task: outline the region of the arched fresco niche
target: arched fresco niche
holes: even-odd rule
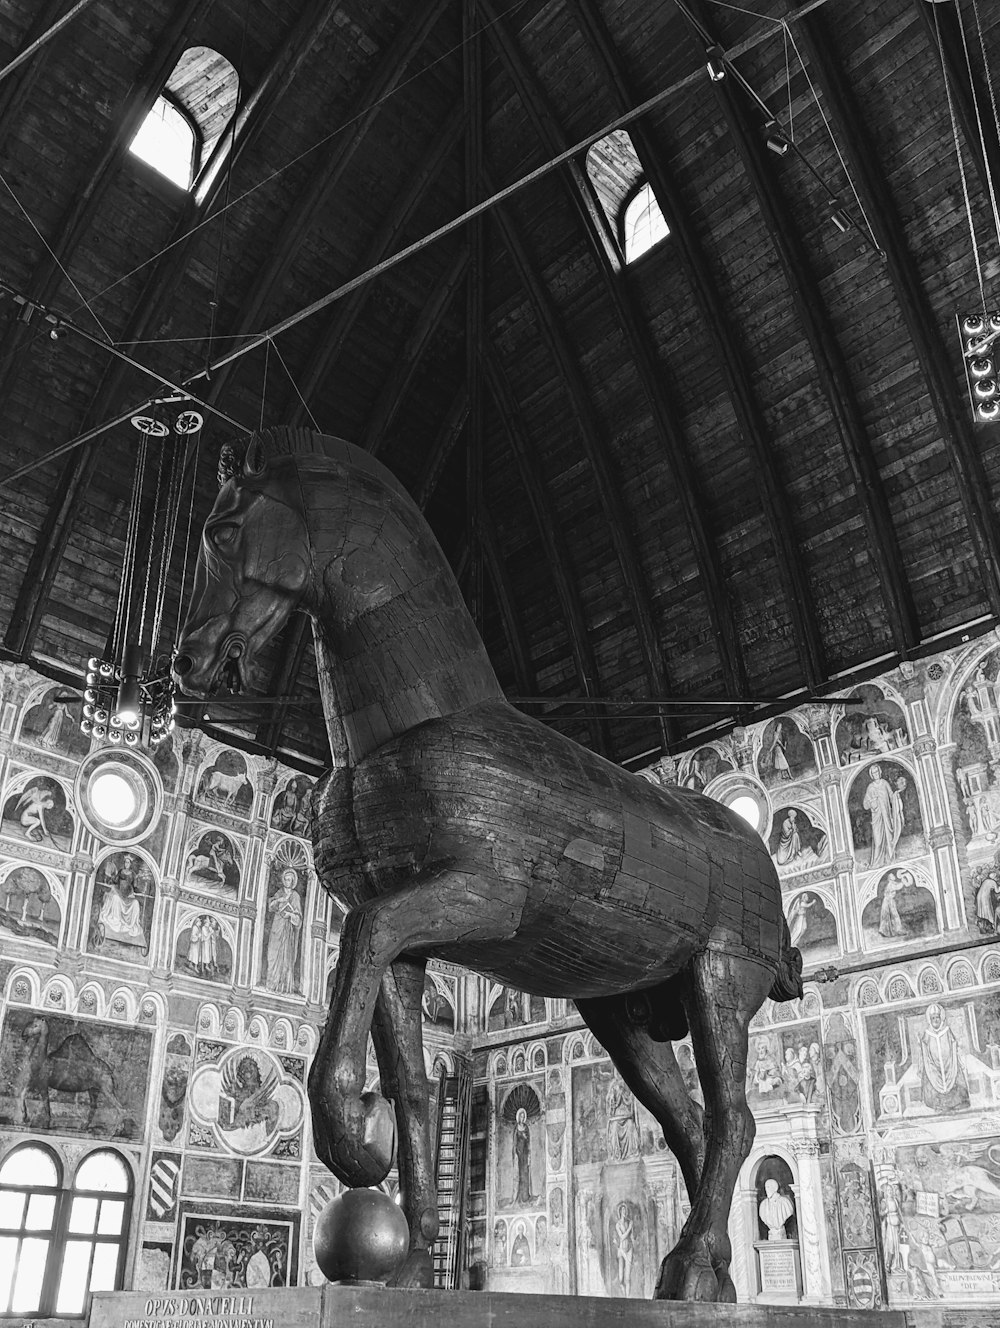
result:
[[[487,1031],[492,1032],[524,1026],[533,1023],[543,1022],[546,1017],[545,998],[533,996],[510,987],[503,987],[494,991],[491,998],[487,1019]]]
[[[109,854],[100,861],[95,871],[86,949],[92,953],[140,963],[144,962],[149,953],[156,892],[154,873],[149,863],[135,851],[123,850]]]
[[[7,869],[0,885],[0,932],[22,939],[41,941],[53,945],[58,944],[62,921],[62,889],[43,872],[34,866],[22,865]]]
[[[853,781],[848,796],[848,808],[856,861],[859,868],[872,870],[886,867],[896,860],[915,856],[924,852],[923,825],[915,779],[907,768],[895,761],[879,760],[864,768]]]
[[[452,997],[438,986],[430,973],[425,973],[424,988],[422,999],[422,1014],[424,1025],[430,1025],[454,1033],[455,1029],[455,1014]]]
[[[997,773],[1000,768],[1000,698],[997,678],[1000,661],[996,652],[992,652],[978,662],[957,695],[952,714],[953,770],[961,807],[961,821],[956,829],[965,837],[968,855],[974,860],[991,853],[1000,833],[1000,788],[997,784]]]
[[[836,914],[831,902],[822,891],[810,889],[799,891],[790,897],[785,909],[792,944],[801,951],[805,960],[810,963],[836,956],[839,952],[839,932]]]
[[[249,778],[246,759],[238,752],[228,749],[219,753],[215,760],[203,770],[199,778],[195,795],[196,800],[206,806],[232,815],[244,817],[249,816],[253,803],[253,786]]]
[[[20,788],[5,799],[0,826],[4,835],[44,848],[68,852],[72,843],[75,826],[73,814],[69,809],[66,791],[58,780],[48,775],[36,775],[28,779]]]
[[[311,833],[311,815],[312,783],[305,775],[293,775],[284,782],[275,795],[271,812],[270,825],[274,829],[308,838]]]
[[[151,756],[153,764],[160,776],[164,789],[169,792],[175,792],[180,771],[180,762],[177,750],[176,733],[170,732],[163,737],[160,742],[153,746]]]
[[[756,1193],[757,1233],[758,1241],[782,1239],[794,1242],[798,1239],[796,1206],[794,1201],[795,1185],[793,1174],[787,1162],[777,1155],[770,1155],[762,1159],[755,1171],[753,1181]]]
[[[496,1189],[498,1208],[530,1208],[544,1203],[545,1181],[544,1133],[542,1124],[539,1091],[527,1083],[519,1083],[508,1092],[500,1107]]]
[[[305,910],[308,861],[302,845],[293,840],[284,840],[279,843],[268,864],[268,884],[264,918],[261,960],[261,986],[270,991],[283,994],[301,992],[303,923]]]
[[[768,847],[777,866],[785,871],[795,871],[809,868],[829,858],[829,845],[826,831],[812,815],[800,807],[784,806],[776,810],[768,843]]]
[[[714,747],[706,746],[681,759],[679,775],[679,782],[682,787],[701,792],[723,772],[735,770],[732,762],[722,756]]]
[[[863,904],[861,920],[864,949],[870,949],[897,942],[908,942],[920,937],[939,934],[940,928],[935,897],[919,874],[907,869],[896,867],[884,872],[874,885],[874,894]]]
[[[816,776],[818,772],[813,743],[789,717],[779,717],[768,723],[763,732],[757,763],[758,774],[765,786],[772,789],[791,782]]]
[[[48,688],[27,710],[23,719],[19,736],[21,741],[29,745],[76,759],[86,756],[90,749],[90,738],[80,731],[78,716],[71,707],[73,703],[57,699],[70,694],[65,684]]]
[[[848,707],[836,726],[835,741],[839,759],[842,765],[857,763],[876,755],[884,755],[908,746],[910,738],[902,708],[894,701],[885,696],[880,688],[872,684],[864,684],[853,691],[850,696],[860,699],[861,704]]]
[[[185,915],[181,922],[175,948],[174,969],[176,973],[209,981],[227,983],[231,981],[233,965],[233,940],[228,926],[210,913],[193,912]]]
[[[840,1135],[853,1135],[862,1127],[861,1101],[861,1068],[856,1034],[844,1015],[835,1012],[829,1019],[823,1041],[824,1061],[828,1098],[833,1128]]]
[[[209,829],[196,834],[189,843],[183,866],[183,883],[187,888],[233,900],[238,896],[241,877],[241,858],[232,839],[225,832],[215,829]]]
[[[809,1020],[790,1028],[755,1032],[750,1039],[747,1079],[747,1101],[755,1116],[780,1114],[803,1105],[824,1106],[826,1083],[822,1054],[822,1043],[819,1020]]]

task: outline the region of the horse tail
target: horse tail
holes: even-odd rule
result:
[[[782,923],[780,949],[774,982],[768,994],[771,1001],[784,1002],[801,999],[803,992],[802,972],[803,964],[802,955],[798,948],[792,945],[787,921],[782,914]]]

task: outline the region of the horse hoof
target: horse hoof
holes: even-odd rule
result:
[[[429,1249],[416,1248],[410,1250],[402,1266],[389,1284],[395,1287],[406,1287],[422,1289],[432,1289],[434,1285],[434,1271]]]
[[[715,1302],[723,1299],[722,1288],[704,1246],[700,1242],[685,1249],[675,1248],[663,1261],[654,1294],[655,1299],[687,1301],[702,1301]]]
[[[362,1143],[365,1151],[387,1175],[395,1162],[396,1146],[396,1122],[395,1113],[390,1103],[377,1092],[372,1091],[361,1094],[361,1101],[364,1112],[364,1125]]]

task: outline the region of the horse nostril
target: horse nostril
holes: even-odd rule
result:
[[[172,668],[174,673],[178,676],[183,676],[190,672],[193,667],[193,661],[189,655],[181,654],[174,657]]]

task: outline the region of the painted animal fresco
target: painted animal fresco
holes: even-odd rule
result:
[[[241,877],[240,859],[232,839],[220,830],[205,830],[191,843],[185,858],[183,881],[189,888],[233,900],[238,896]]]
[[[312,616],[324,713],[335,764],[314,792],[314,862],[324,887],[347,907],[330,1013],[309,1075],[315,1146],[320,1157],[346,1185],[378,1184],[388,1172],[397,1123],[402,1203],[411,1229],[411,1251],[399,1279],[428,1286],[437,1213],[421,1035],[425,962],[431,956],[482,972],[495,981],[543,997],[570,998],[618,1067],[623,1080],[656,1117],[684,1175],[692,1207],[679,1241],[660,1266],[656,1294],[662,1298],[734,1301],[728,1219],[737,1174],[751,1147],[755,1125],[745,1099],[747,1026],[768,995],[785,1001],[801,996],[801,955],[790,945],[776,872],[763,842],[737,814],[688,787],[656,786],[600,758],[508,704],[446,559],[418,507],[384,466],[345,441],[285,428],[252,438],[241,467],[227,456],[222,489],[204,530],[192,606],[174,658],[175,681],[192,695],[208,696],[219,682],[254,686],[259,652],[299,607]],[[687,1092],[670,1044],[690,1029],[705,1098],[704,1114]],[[384,1097],[364,1092],[368,1032],[374,1036],[385,1097],[407,1105],[396,1118]],[[710,771],[692,764],[687,779],[699,783]]]
[[[7,1010],[0,1045],[0,1121],[19,1129],[72,1133],[127,1140],[140,1138],[144,1121],[152,1034],[144,1029],[112,1025],[20,1009]]]
[[[227,750],[221,753],[212,764],[203,771],[197,786],[196,799],[203,804],[240,816],[247,816],[252,808],[253,798],[253,787],[248,776],[246,761],[239,753]]]

